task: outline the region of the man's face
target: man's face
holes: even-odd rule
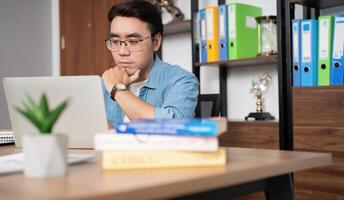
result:
[[[152,40],[151,35],[148,24],[136,18],[130,17],[124,17],[118,16],[113,19],[111,23],[110,32],[110,40],[115,41],[121,41],[128,40],[126,41],[130,43],[134,43],[139,40],[138,45],[132,45],[128,44],[128,47],[122,42],[118,51],[113,51],[111,52],[117,66],[125,68],[129,75],[133,75],[138,69],[142,69],[152,64],[154,51],[158,50],[160,45],[160,41]],[[135,49],[130,47],[135,46]]]

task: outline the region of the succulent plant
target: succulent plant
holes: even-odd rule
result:
[[[66,108],[68,104],[68,99],[64,101],[54,108],[52,109],[49,108],[47,97],[45,93],[43,93],[38,103],[34,102],[34,100],[28,94],[27,97],[28,103],[23,102],[23,107],[25,108],[15,107],[15,108],[18,112],[28,119],[42,134],[50,134],[52,131],[52,129],[59,117]]]

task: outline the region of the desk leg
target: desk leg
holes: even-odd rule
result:
[[[295,195],[292,182],[291,174],[285,174],[287,175],[283,175],[275,177],[269,178],[266,180],[266,184],[265,195],[267,200],[295,200]]]

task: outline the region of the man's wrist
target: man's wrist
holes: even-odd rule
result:
[[[128,90],[128,86],[125,85],[121,83],[118,83],[114,85],[111,90],[110,95],[112,100],[116,101],[115,98],[116,95],[118,91],[124,91]]]

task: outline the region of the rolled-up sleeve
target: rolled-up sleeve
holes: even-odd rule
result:
[[[171,81],[171,84],[167,87],[164,95],[164,99],[163,103],[161,107],[155,107],[155,118],[162,119],[170,119],[175,118],[177,119],[190,118],[194,117],[195,110],[197,103],[199,91],[199,83],[197,79],[193,74],[189,73],[184,73],[183,75],[175,80]]]

